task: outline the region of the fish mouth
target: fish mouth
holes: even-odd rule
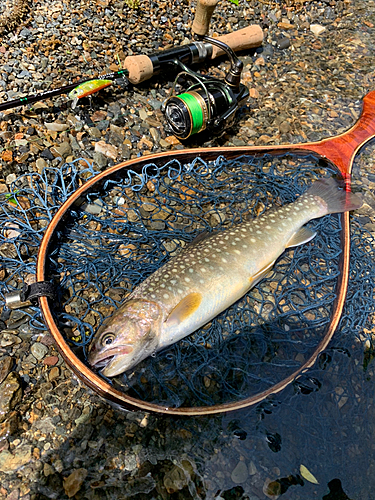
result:
[[[89,364],[95,369],[99,369],[104,367],[111,363],[118,357],[130,354],[133,350],[133,347],[129,345],[125,345],[121,346],[118,346],[108,350],[104,353],[99,354],[91,353],[89,354],[88,359]]]

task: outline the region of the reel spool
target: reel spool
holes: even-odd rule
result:
[[[224,80],[199,74],[191,70],[178,60],[174,61],[184,70],[176,78],[172,88],[171,95],[162,105],[162,110],[165,116],[168,128],[177,137],[183,140],[206,129],[211,129],[216,133],[223,130],[232,124],[237,110],[246,102],[249,96],[249,92],[246,86],[240,83],[243,64],[237,57],[229,46],[222,42],[210,37],[204,37],[205,40],[223,49],[228,55],[231,61],[231,68]],[[176,95],[175,88],[178,80],[183,74],[196,82],[184,92]]]

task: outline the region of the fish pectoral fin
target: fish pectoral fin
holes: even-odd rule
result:
[[[186,319],[197,310],[202,300],[202,295],[197,292],[192,292],[182,299],[173,309],[167,318],[165,322],[169,327],[172,324],[178,324]]]
[[[315,237],[317,233],[306,227],[302,227],[301,229],[294,234],[288,242],[285,248],[289,248],[298,246],[306,243],[310,241]]]
[[[254,286],[259,282],[270,272],[273,267],[275,263],[275,261],[270,262],[272,263],[266,265],[265,267],[258,271],[255,275],[251,276],[250,280],[252,288]]]

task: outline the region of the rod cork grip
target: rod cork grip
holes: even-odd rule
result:
[[[216,38],[221,41],[230,46],[233,51],[240,51],[252,48],[258,47],[262,45],[263,39],[263,31],[259,25],[252,25],[234,32]],[[212,55],[211,58],[213,59],[220,56],[224,54],[224,51],[220,48],[213,45]]]
[[[137,84],[142,82],[152,77],[154,72],[153,65],[151,60],[148,56],[144,55],[138,55],[134,56],[129,56],[125,58],[124,65],[125,69],[127,69],[129,73],[127,77],[129,81],[133,84]]]
[[[209,30],[209,26],[212,15],[215,8],[219,0],[198,0],[196,7],[195,15],[192,26],[192,31],[196,34],[201,36],[207,34]]]

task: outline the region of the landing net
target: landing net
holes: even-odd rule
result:
[[[85,361],[87,345],[104,320],[118,308],[135,287],[204,231],[222,231],[249,217],[256,217],[272,206],[279,206],[292,202],[317,179],[338,174],[313,156],[277,155],[244,156],[232,161],[219,156],[214,162],[197,158],[188,164],[174,159],[162,166],[150,163],[139,173],[123,169],[94,187],[73,206],[58,226],[55,239],[49,249],[47,277],[55,284],[57,296],[53,310],[59,329],[79,357]],[[337,292],[341,250],[341,217],[332,215],[308,223],[317,235],[310,243],[286,252],[277,262],[271,274],[241,299],[197,332],[140,363],[132,370],[107,381],[119,390],[139,400],[171,407],[210,406],[240,401],[269,389],[295,372],[311,357],[328,329]],[[0,253],[2,260],[0,271],[0,295],[19,288],[34,278],[37,252],[46,227],[59,207],[83,182],[97,173],[86,161],[78,160],[59,168],[46,168],[42,174],[33,173],[20,176],[11,187],[11,193],[0,195]],[[343,317],[333,339],[346,338],[352,343],[361,343],[367,356],[372,359],[373,345],[370,322],[374,309],[374,240],[361,223],[361,217],[353,215],[351,219],[351,264],[348,294]],[[31,306],[23,311],[29,315],[31,328],[45,329],[38,306]],[[316,382],[306,374],[296,382],[300,390],[310,391]]]

